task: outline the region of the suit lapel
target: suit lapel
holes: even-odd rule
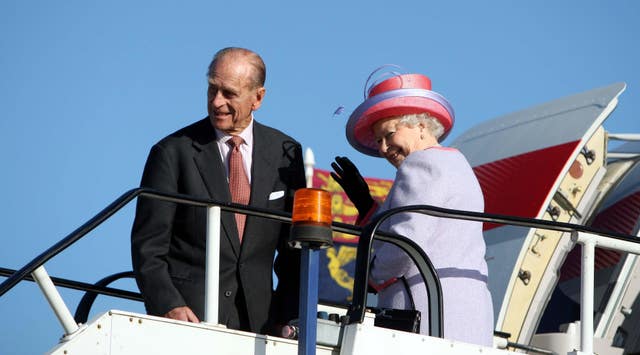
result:
[[[251,173],[251,190],[250,205],[261,208],[267,208],[268,197],[272,190],[276,176],[277,170],[273,165],[277,166],[278,151],[277,150],[278,142],[274,142],[269,135],[269,131],[264,129],[262,125],[254,121],[254,136]],[[243,239],[243,244],[253,235],[252,230],[259,228],[259,220],[248,216],[245,231],[245,239]]]
[[[195,139],[193,143],[194,149],[194,161],[211,199],[221,202],[231,202],[231,198],[226,177],[225,170],[215,138],[215,131],[206,117],[206,126],[207,128],[203,127],[201,136]],[[236,258],[239,254],[240,246],[236,224],[232,213],[221,213],[221,223],[224,230],[222,234],[228,238]]]

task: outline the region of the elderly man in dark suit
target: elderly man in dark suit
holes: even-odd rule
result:
[[[294,191],[305,184],[301,147],[295,140],[279,131],[256,122],[252,113],[259,108],[265,95],[265,65],[258,54],[243,48],[226,48],[217,53],[210,64],[208,74],[208,117],[183,128],[163,139],[152,147],[145,166],[141,186],[167,192],[184,194],[226,202],[247,203],[235,196],[229,182],[232,162],[232,151],[240,151],[242,158],[236,166],[243,166],[247,193],[243,200],[252,206],[283,211],[291,211]],[[220,247],[220,267],[219,322],[230,328],[263,333],[274,333],[276,328],[296,316],[298,308],[299,253],[287,247],[289,225],[261,218],[249,216],[242,222],[230,213],[223,212]],[[206,210],[201,207],[192,207],[141,197],[138,202],[132,233],[132,261],[137,283],[143,295],[148,314],[198,323],[204,313],[205,232]],[[273,269],[278,278],[277,290],[273,290]]]

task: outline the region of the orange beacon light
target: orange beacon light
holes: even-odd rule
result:
[[[292,224],[290,233],[289,244],[291,247],[299,249],[303,247],[307,247],[313,249],[325,249],[333,245],[331,225],[332,220],[331,207],[331,196],[329,192],[321,189],[309,188],[302,188],[295,191],[292,218]]]

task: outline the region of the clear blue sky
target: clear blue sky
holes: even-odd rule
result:
[[[206,115],[206,67],[216,50],[229,46],[247,47],[261,53],[267,65],[267,94],[263,107],[255,114],[258,120],[286,131],[314,151],[319,168],[327,169],[335,154],[351,156],[365,176],[393,178],[394,169],[384,161],[360,155],[345,142],[344,124],[349,114],[362,100],[364,82],[371,71],[388,62],[431,77],[434,89],[448,98],[456,110],[456,125],[445,144],[477,123],[553,99],[621,81],[629,85],[605,127],[614,132],[640,132],[640,3],[635,1],[481,1],[408,1],[386,2],[368,1],[274,2],[152,1],[6,1],[0,2],[0,160],[3,166],[0,176],[2,241],[0,266],[17,269],[93,216],[125,191],[137,186],[149,147],[163,136]],[[130,269],[129,238],[133,205],[46,265],[50,274],[92,283],[109,274]],[[0,354],[32,354],[47,351],[63,332],[35,284],[25,281],[0,299]],[[142,311],[141,304],[99,297],[93,314],[112,308]],[[61,293],[73,312],[82,294],[64,289]],[[332,119],[333,110],[345,106],[344,114]],[[133,284],[125,282],[114,286],[131,288]]]

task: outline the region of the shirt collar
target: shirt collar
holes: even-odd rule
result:
[[[244,139],[245,144],[251,147],[253,142],[253,129],[254,119],[253,114],[251,121],[247,127],[241,132],[237,135]],[[215,132],[216,136],[216,140],[220,142],[225,143],[233,136],[229,134],[214,127]]]

